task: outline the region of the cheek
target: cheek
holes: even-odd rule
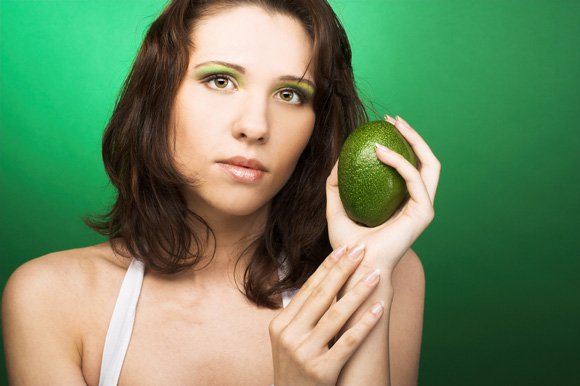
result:
[[[206,158],[209,150],[214,150],[223,140],[222,135],[229,119],[227,112],[232,110],[224,107],[223,101],[219,101],[214,98],[197,96],[193,91],[184,95],[179,95],[176,101],[173,130],[175,134],[175,159],[182,164],[192,164]]]
[[[285,180],[287,180],[293,172],[297,162],[308,143],[312,134],[315,118],[314,112],[309,111],[302,114],[295,114],[291,117],[287,116],[284,120],[278,122],[281,134],[278,139],[279,143],[279,159],[283,161],[283,168],[285,172]]]
[[[185,143],[204,143],[207,139],[211,140],[212,136],[220,126],[220,119],[224,120],[224,114],[219,114],[215,105],[220,106],[210,98],[197,98],[193,96],[187,99],[178,101],[175,130],[177,139]]]
[[[293,111],[293,107],[287,108],[280,108],[276,115],[276,120],[275,127],[280,128],[280,135],[283,139],[284,143],[287,147],[292,148],[291,153],[298,153],[296,159],[298,158],[302,151],[306,146],[312,134],[315,121],[315,114],[311,107],[304,107],[298,111]]]

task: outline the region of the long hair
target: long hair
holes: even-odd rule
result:
[[[252,248],[255,252],[244,274],[245,295],[257,305],[272,308],[277,307],[275,296],[286,290],[300,287],[330,251],[325,214],[325,183],[347,135],[368,117],[356,91],[352,67],[350,45],[342,25],[326,0],[173,0],[150,26],[123,87],[103,137],[102,152],[105,169],[118,195],[109,213],[84,220],[92,229],[108,237],[115,252],[126,257],[132,256],[144,262],[147,268],[165,274],[176,273],[195,266],[204,254],[213,253],[209,247],[213,232],[202,218],[188,208],[180,188],[194,183],[178,172],[171,154],[169,126],[176,93],[185,75],[192,47],[191,34],[197,21],[223,9],[246,4],[257,5],[269,12],[290,16],[301,23],[312,40],[314,51],[311,65],[316,86],[313,105],[316,118],[312,135],[289,180],[273,199],[264,233],[250,243],[240,256]],[[276,283],[266,281],[283,265],[287,268],[287,275]],[[193,231],[201,224],[206,232]]]

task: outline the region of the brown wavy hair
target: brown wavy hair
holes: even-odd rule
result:
[[[275,296],[286,290],[300,287],[330,252],[325,212],[325,183],[347,135],[368,117],[356,90],[351,62],[351,50],[347,36],[339,20],[326,0],[175,0],[170,2],[161,14],[150,26],[123,87],[103,136],[102,155],[106,171],[117,192],[116,200],[108,213],[84,219],[92,229],[108,237],[115,252],[126,257],[132,256],[144,262],[147,268],[161,273],[172,274],[195,266],[204,254],[209,252],[213,232],[203,219],[188,208],[180,188],[193,182],[178,172],[171,154],[170,119],[176,93],[186,72],[192,46],[191,33],[196,22],[221,10],[241,5],[256,5],[270,12],[289,16],[299,21],[312,39],[314,51],[311,63],[316,89],[313,104],[316,118],[312,135],[289,181],[273,199],[264,233],[249,244],[240,257],[253,247],[254,254],[244,274],[245,296],[259,306],[276,308]],[[275,284],[267,281],[282,264],[286,264],[289,273]],[[205,234],[193,231],[195,223],[204,225]]]

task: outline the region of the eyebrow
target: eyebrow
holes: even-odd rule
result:
[[[245,68],[242,67],[238,65],[221,61],[207,61],[209,62],[204,62],[197,65],[193,68],[196,69],[209,65],[220,65],[232,68],[242,74],[245,74]]]
[[[246,74],[246,69],[243,67],[236,64],[226,62],[222,61],[207,61],[209,62],[204,62],[196,65],[193,69],[197,69],[204,66],[211,65],[220,65],[231,68],[242,74]],[[286,75],[279,78],[280,80],[287,81],[294,81],[298,83],[302,82],[307,84],[314,88],[316,87],[313,82],[309,80],[302,77],[298,77],[290,75]]]
[[[312,87],[314,90],[315,86],[314,83],[311,81],[307,79],[293,76],[287,75],[289,76],[283,76],[279,78],[280,80],[287,81],[294,81],[298,83],[305,83]]]

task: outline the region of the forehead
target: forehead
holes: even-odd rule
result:
[[[277,13],[269,13],[260,7],[251,5],[229,8],[200,19],[192,32],[193,47],[190,64],[213,60],[219,60],[238,64],[246,68],[250,72],[257,72],[274,76],[287,75],[295,75],[300,76],[306,71],[312,56],[312,42],[305,29],[299,21],[289,16]]]

